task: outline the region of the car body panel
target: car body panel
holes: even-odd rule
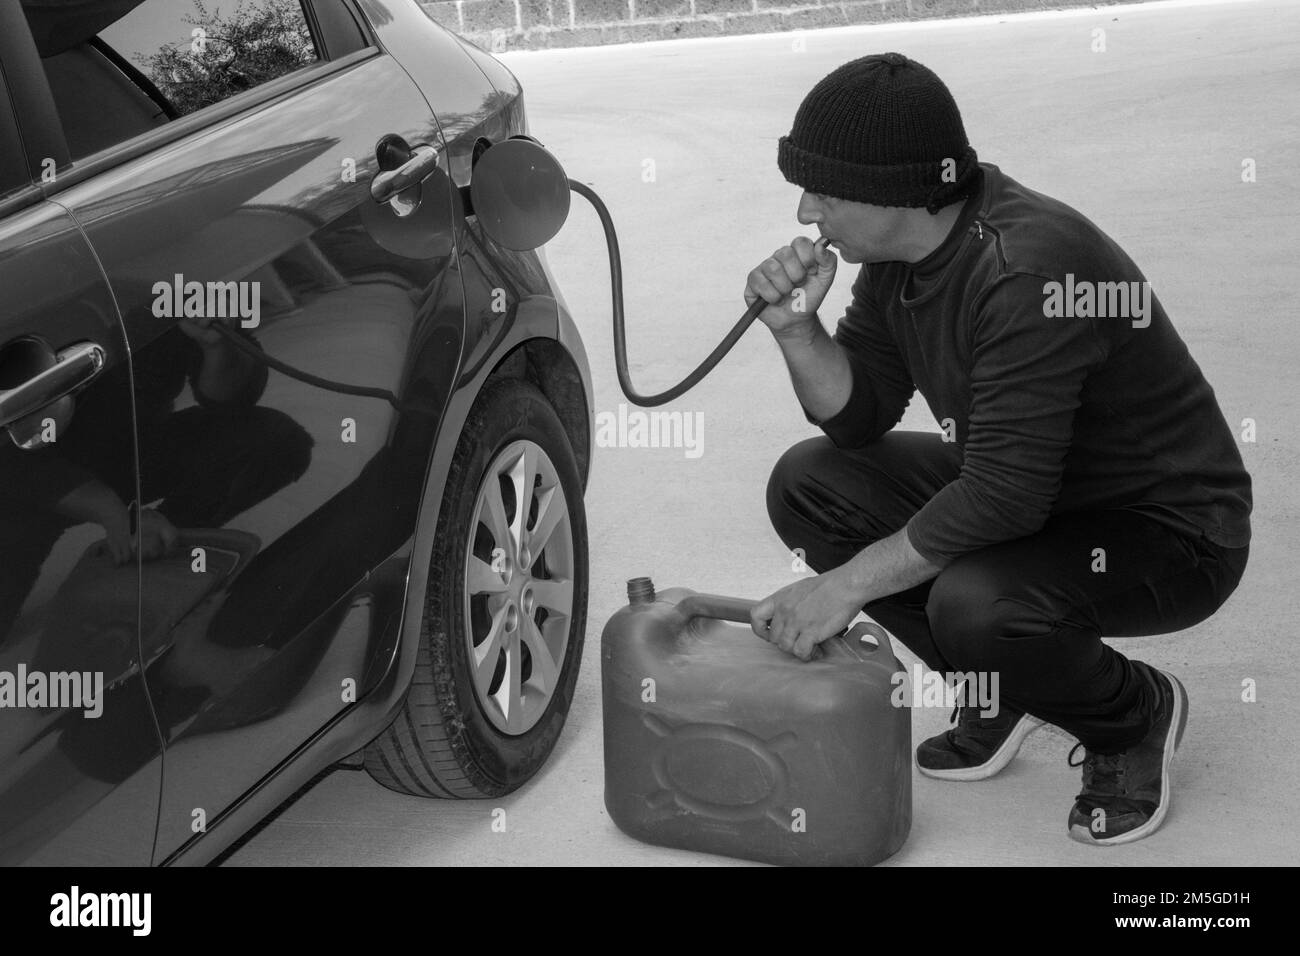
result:
[[[405,223],[369,198],[375,143],[386,134],[442,148],[437,125],[411,81],[391,57],[379,54],[259,107],[57,194],[81,221],[113,286],[134,351],[143,503],[158,505],[182,532],[185,555],[144,565],[144,643],[169,649],[147,676],[168,750],[157,853],[169,855],[268,773],[295,747],[366,691],[384,618],[393,612],[391,586],[376,596],[367,578],[410,537],[438,415],[456,375],[463,335],[445,178],[423,187],[444,192]],[[239,318],[271,357],[324,378],[388,390],[427,409],[397,412],[381,399],[334,393],[272,371],[257,389],[258,365],[245,361],[233,391],[256,393],[230,407],[206,405],[190,386],[179,393],[176,367],[196,350],[177,327],[178,286],[233,281],[244,285],[259,314]],[[162,604],[159,593],[173,594],[194,547],[202,550],[205,570],[183,607]]]
[[[102,546],[103,530],[92,519],[69,515],[66,496],[110,485],[122,508],[134,496],[135,466],[128,353],[112,297],[87,241],[64,208],[39,200],[0,221],[0,286],[7,291],[0,313],[0,361],[8,389],[29,378],[8,359],[16,339],[37,337],[56,351],[79,342],[94,342],[106,351],[105,371],[73,398],[70,418],[54,418],[50,443],[24,451],[0,430],[0,548],[4,570],[0,578],[0,863],[147,863],[150,859],[161,778],[160,743],[143,682],[138,627],[139,566],[133,561],[118,566]],[[51,697],[56,681],[74,693],[57,701]],[[71,706],[74,695],[91,706]]]
[[[180,546],[165,560],[143,562],[137,636],[138,702],[157,711],[153,748],[133,771],[145,786],[152,780],[157,839],[145,841],[121,862],[203,863],[219,855],[278,803],[325,768],[372,740],[397,715],[413,673],[435,530],[451,459],[477,393],[493,375],[527,375],[556,403],[574,444],[585,483],[591,461],[591,376],[576,327],[559,300],[543,253],[505,250],[486,236],[464,206],[474,159],[490,143],[528,132],[520,87],[505,67],[437,25],[411,0],[310,0],[345,56],[272,82],[71,164],[49,96],[28,88],[23,126],[57,162],[59,177],[43,183],[49,214],[98,256],[131,355],[141,502],[177,518]],[[232,364],[232,409],[203,396],[177,368],[197,366],[174,313],[188,281],[256,284],[257,316],[244,331],[274,359],[329,379],[391,390],[403,405],[320,389],[271,370],[260,384],[251,365]],[[387,133],[440,150],[439,171],[423,184],[421,206],[408,221],[368,197],[377,140]],[[346,25],[357,10],[371,49],[357,52]],[[34,174],[39,159],[27,141],[28,162]],[[66,851],[51,845],[47,856],[63,861]]]

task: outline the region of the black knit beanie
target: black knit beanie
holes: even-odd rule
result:
[[[932,213],[971,194],[981,178],[975,150],[969,145],[957,105],[944,83],[929,69],[899,53],[869,55],[842,65],[822,79],[801,102],[790,134],[779,139],[778,165],[787,180],[807,191],[880,206],[924,207]],[[953,160],[948,165],[950,182],[944,182],[945,160]]]

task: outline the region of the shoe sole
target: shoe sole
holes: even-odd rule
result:
[[[1093,846],[1112,846],[1135,842],[1151,834],[1162,824],[1170,809],[1172,792],[1171,769],[1172,760],[1183,737],[1189,709],[1189,699],[1185,688],[1173,674],[1160,671],[1163,676],[1169,680],[1174,690],[1174,711],[1172,715],[1162,758],[1162,786],[1160,803],[1152,817],[1139,827],[1115,837],[1095,839],[1088,828],[1077,824],[1070,827],[1069,836],[1078,842]],[[1174,741],[1170,747],[1171,736]]]
[[[971,767],[948,770],[924,768],[918,761],[916,765],[923,775],[936,779],[951,781],[968,782],[986,779],[995,775],[1005,768],[1016,756],[1023,741],[1036,730],[1043,726],[1043,721],[1026,713],[1021,718],[1003,743],[988,760],[981,764]]]

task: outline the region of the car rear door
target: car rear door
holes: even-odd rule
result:
[[[0,1],[0,863],[146,865],[151,857],[161,781],[160,742],[142,677],[138,624],[139,567],[130,554],[129,504],[137,497],[128,352],[110,289],[86,239],[65,207],[44,199],[34,177],[51,171],[67,153],[58,131],[22,122],[43,108],[39,61],[17,0]]]
[[[381,204],[371,196],[375,177],[419,158],[423,174],[445,162],[438,123],[404,69],[379,49],[345,0],[250,0],[230,14],[189,0],[144,0],[88,34],[71,24],[45,35],[45,66],[74,159],[55,196],[81,223],[103,263],[132,344],[144,522],[174,547],[143,562],[142,643],[149,691],[167,748],[156,860],[166,862],[366,691],[392,655],[408,547],[433,434],[460,356],[463,319],[455,261],[449,181],[436,173]],[[322,386],[321,380],[395,392],[403,406]],[[84,89],[97,90],[97,110],[80,109]],[[287,365],[315,376],[307,383],[282,371]]]

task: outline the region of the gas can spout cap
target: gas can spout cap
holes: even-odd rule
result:
[[[637,577],[628,580],[627,585],[628,600],[630,605],[653,603],[656,599],[654,586],[650,577]]]

